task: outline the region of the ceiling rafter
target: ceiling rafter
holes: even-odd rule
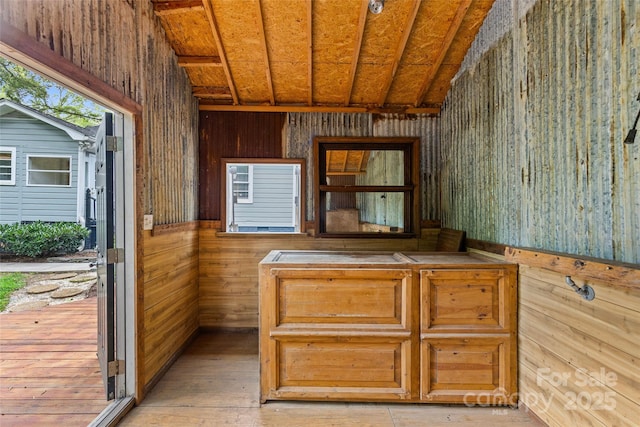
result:
[[[313,17],[313,9],[312,0],[307,0],[307,17],[308,21],[307,26],[308,59],[308,68],[307,72],[308,76],[308,98],[307,103],[309,106],[313,105]]]
[[[404,31],[401,39],[398,45],[394,56],[393,63],[382,90],[380,99],[378,101],[378,105],[382,106],[385,102],[392,84],[407,43],[417,16],[422,0],[414,0],[411,12],[408,17],[404,27]]]
[[[258,29],[259,36],[264,53],[265,69],[266,78],[268,87],[270,105],[274,105],[275,101],[271,70],[265,30],[262,12],[261,0],[256,0],[257,17]]]
[[[239,104],[238,96],[235,87],[226,56],[224,46],[223,46],[219,30],[215,17],[212,5],[210,0],[202,0],[206,16],[212,31],[212,32],[221,61],[224,72],[226,76],[229,88],[234,104]]]
[[[222,67],[222,62],[220,56],[178,56],[178,65],[184,67],[206,67],[210,66],[217,67]]]
[[[160,16],[164,16],[174,14],[178,14],[183,13],[187,11],[200,11],[204,9],[204,7],[201,0],[183,0],[179,1],[170,1],[158,2],[154,3],[154,10],[156,14]]]
[[[207,109],[219,104],[219,111],[288,111],[406,113],[438,114],[450,82],[494,0],[402,0],[400,22],[385,16],[381,22],[394,26],[383,30],[394,32],[376,41],[384,55],[369,54],[369,48],[375,48],[368,39],[377,35],[370,26],[369,0],[352,0],[347,4],[340,0],[323,1],[305,0],[242,0],[246,7],[241,10],[234,6],[236,0],[152,0],[154,9],[177,55],[178,64],[186,70],[196,96]],[[369,59],[364,63],[365,48]],[[407,84],[399,84],[399,77]],[[261,78],[264,69],[266,81]],[[293,33],[291,25],[297,25]]]
[[[350,105],[351,96],[355,79],[363,38],[368,10],[369,0],[362,0],[360,15],[358,20],[358,24],[356,40],[354,46],[354,53],[351,64],[347,85],[347,92],[343,101],[343,105]]]
[[[228,99],[231,98],[231,94],[229,88],[225,87],[205,86],[197,86],[192,88],[192,92],[194,96],[204,98]]]
[[[443,41],[442,46],[434,63],[431,68],[431,71],[423,82],[414,104],[417,108],[421,104],[436,78],[439,69],[459,29],[472,2],[472,0],[463,0],[458,8],[445,37]]]

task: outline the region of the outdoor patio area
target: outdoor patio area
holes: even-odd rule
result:
[[[0,423],[3,427],[18,426],[86,426],[106,407],[106,401],[96,351],[97,329],[97,300],[93,298],[46,307],[41,309],[0,314]]]

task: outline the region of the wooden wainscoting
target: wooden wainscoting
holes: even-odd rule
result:
[[[142,379],[147,389],[168,364],[172,363],[176,356],[198,330],[198,230],[197,223],[193,222],[181,226],[157,227],[153,232],[145,231],[144,240],[144,307],[143,368]]]
[[[304,234],[299,235],[255,234],[242,234],[220,233],[216,228],[216,222],[201,221],[199,240],[200,245],[199,254],[199,296],[200,326],[204,328],[258,328],[258,263],[273,249],[302,250],[370,250],[393,251],[433,251],[435,247],[439,229],[421,229],[420,238],[408,239],[340,239],[318,238]]]
[[[640,364],[640,269],[636,266],[623,265],[511,248],[506,249],[506,259],[519,263],[519,400],[550,426],[588,425],[593,426],[635,426],[640,412]],[[595,300],[586,301],[564,282],[568,274],[579,287],[586,283],[595,290]]]

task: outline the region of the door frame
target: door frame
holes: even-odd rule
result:
[[[125,359],[125,375],[116,375],[116,393],[120,393],[94,421],[91,425],[111,425],[122,417],[135,403],[143,399],[143,345],[144,335],[142,294],[137,290],[142,288],[143,270],[138,268],[142,266],[143,242],[142,223],[142,197],[135,189],[141,188],[144,174],[142,122],[142,106],[104,82],[0,18],[0,55],[37,72],[100,104],[122,116],[124,144],[123,181],[121,191],[116,190],[124,208],[121,212],[117,212],[118,218],[124,218],[119,225],[124,241],[125,263],[117,263],[118,274],[126,280],[115,295],[120,300],[116,309],[123,315],[116,319],[116,332],[119,336],[117,357]]]

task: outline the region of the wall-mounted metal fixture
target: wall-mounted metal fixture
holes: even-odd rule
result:
[[[585,283],[582,287],[578,287],[576,283],[572,280],[571,276],[566,276],[565,279],[566,282],[572,289],[586,300],[589,301],[593,300],[595,297],[595,292],[593,288],[586,284]]]
[[[382,11],[384,7],[384,0],[369,0],[369,10],[374,14],[380,14]]]
[[[633,144],[636,136],[638,122],[640,118],[640,108],[635,119],[634,124],[632,128],[627,135],[624,141],[625,144]],[[639,102],[640,100],[640,94],[639,92],[637,99]]]

